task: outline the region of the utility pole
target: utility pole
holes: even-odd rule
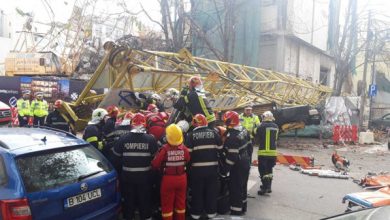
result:
[[[363,77],[362,96],[362,97],[359,115],[360,117],[359,123],[359,127],[362,128],[363,127],[364,117],[364,112],[366,100],[367,88],[366,84],[367,78],[367,73],[368,59],[370,46],[372,34],[370,30],[371,24],[372,26],[371,15],[371,9],[369,12],[367,27],[367,33],[366,40],[365,55],[364,64]]]
[[[373,58],[372,63],[372,72],[371,85],[376,85],[376,53],[377,35],[375,31],[374,42],[372,53]],[[374,96],[370,96],[370,100],[369,117],[368,128],[372,127],[371,126],[372,112],[372,105],[374,100]]]

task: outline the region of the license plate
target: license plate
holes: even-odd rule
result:
[[[71,197],[67,198],[65,201],[65,208],[69,208],[87,202],[101,197],[101,189],[100,188],[84,193]]]

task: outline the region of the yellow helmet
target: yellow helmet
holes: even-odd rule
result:
[[[173,146],[177,146],[183,143],[183,136],[181,128],[175,124],[170,124],[166,129],[166,138],[169,144]]]

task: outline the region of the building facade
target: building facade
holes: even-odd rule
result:
[[[335,62],[332,56],[327,52],[329,6],[330,0],[245,0],[230,1],[216,0],[214,1],[200,1],[196,4],[192,13],[193,18],[201,30],[193,36],[192,52],[196,56],[202,56],[213,59],[218,59],[209,48],[211,44],[215,51],[219,51],[222,55],[228,49],[228,57],[223,56],[225,61],[268,69],[296,76],[312,82],[329,86],[333,86],[335,70]],[[232,24],[233,31],[228,29],[226,23]],[[201,38],[209,38],[208,44]],[[231,8],[234,1],[234,10],[230,12]],[[226,16],[234,12],[234,16]]]

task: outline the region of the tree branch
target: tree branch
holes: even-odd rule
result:
[[[154,23],[155,23],[161,27],[162,29],[163,31],[164,29],[163,25],[159,22],[153,19],[149,14],[144,8],[142,4],[140,3],[141,8],[142,10],[148,18],[148,19]]]

